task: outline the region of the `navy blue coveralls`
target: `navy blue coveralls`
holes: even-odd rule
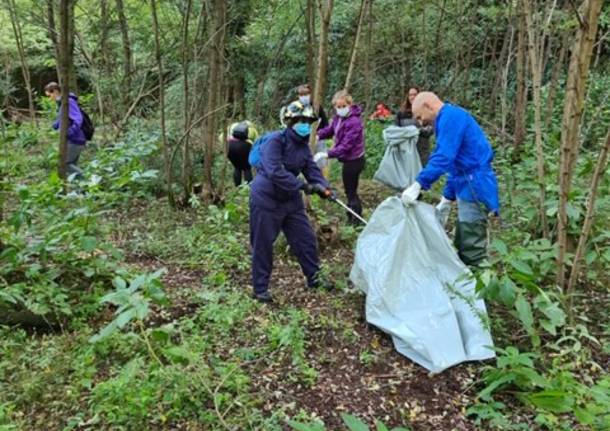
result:
[[[319,268],[319,262],[316,238],[306,214],[301,192],[304,182],[297,177],[301,172],[310,184],[322,184],[326,189],[330,187],[312,157],[309,147],[309,138],[298,135],[289,128],[267,142],[260,150],[262,165],[251,185],[250,206],[250,238],[252,249],[252,281],[255,294],[259,294],[267,291],[273,263],[273,245],[280,231],[284,233],[292,252],[296,256],[310,287],[314,285]]]

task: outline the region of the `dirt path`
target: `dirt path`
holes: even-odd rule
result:
[[[364,316],[364,296],[358,292],[341,290],[330,292],[307,290],[300,269],[294,259],[288,256],[281,255],[276,258],[271,287],[276,303],[260,312],[268,315],[292,307],[305,312],[308,317],[305,324],[306,362],[317,373],[312,385],[289,378],[295,366],[291,361],[273,361],[263,369],[252,369],[251,385],[258,398],[262,398],[262,410],[269,415],[279,410],[295,415],[303,410],[322,419],[329,429],[342,429],[340,415],[344,412],[356,415],[372,424],[376,418],[390,426],[408,425],[414,430],[475,430],[474,425],[466,418],[465,411],[472,403],[476,392],[473,386],[479,364],[463,364],[452,368],[439,375],[429,375],[426,370],[396,352],[390,337],[366,323]],[[157,325],[195,313],[198,306],[193,299],[194,294],[201,289],[203,273],[170,265],[164,279],[166,290],[172,299],[172,307],[160,311],[151,319],[150,324]],[[349,269],[354,255],[347,244],[333,244],[322,244],[322,260],[328,264],[338,263]],[[161,263],[147,256],[131,256],[130,260],[143,269],[151,270],[159,267]],[[379,188],[367,184],[363,188],[364,199],[369,205],[380,200]],[[232,276],[233,285],[249,287],[249,275],[245,272],[234,272]]]

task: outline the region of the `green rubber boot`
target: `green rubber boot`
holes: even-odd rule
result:
[[[458,254],[463,263],[469,266],[477,266],[487,258],[487,224],[486,220],[472,222],[457,222],[456,227],[455,238],[454,243],[458,251]]]

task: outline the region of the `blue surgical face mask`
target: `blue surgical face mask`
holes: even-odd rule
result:
[[[309,95],[301,95],[303,96],[299,96],[299,100],[303,105],[308,106],[310,105],[311,100],[311,96]]]
[[[311,125],[307,123],[300,122],[293,125],[293,129],[299,136],[306,137],[310,135],[311,131]]]

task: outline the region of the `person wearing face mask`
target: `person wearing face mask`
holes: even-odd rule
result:
[[[458,219],[456,226],[455,243],[460,259],[467,265],[476,266],[486,259],[488,213],[498,217],[500,206],[497,180],[492,164],[494,152],[485,134],[473,116],[466,110],[458,106],[442,102],[437,95],[431,92],[422,92],[413,100],[413,115],[417,121],[425,125],[433,125],[436,137],[436,147],[425,167],[418,175],[415,182],[403,191],[402,199],[406,206],[414,204],[422,190],[428,190],[442,175],[447,174],[447,180],[441,201],[437,207],[440,214],[446,214],[457,199]]]
[[[252,270],[253,298],[261,302],[272,302],[272,298],[268,290],[273,261],[273,244],[280,232],[284,233],[292,252],[296,257],[307,280],[307,287],[312,288],[332,288],[320,275],[320,268],[316,238],[305,211],[301,191],[307,194],[316,194],[325,199],[333,197],[330,186],[313,160],[309,145],[311,126],[317,119],[311,106],[304,106],[300,101],[294,101],[283,110],[283,118],[287,128],[280,132],[275,132],[264,145],[260,147],[260,168],[251,185],[250,205],[250,238],[252,250]],[[302,172],[306,182],[298,178]]]
[[[311,96],[311,88],[309,84],[301,84],[297,89],[298,100],[305,106],[313,106],[313,102]],[[321,104],[316,114],[319,120],[318,129],[326,128],[328,124],[328,119],[326,114]]]
[[[352,96],[346,90],[341,90],[334,95],[332,100],[336,113],[332,120],[331,124],[317,132],[318,139],[328,139],[334,136],[335,144],[328,152],[318,152],[313,159],[317,161],[324,158],[337,158],[342,164],[342,179],[349,206],[357,214],[362,215],[362,205],[358,193],[359,177],[365,166],[365,151],[363,122],[361,118],[362,110],[360,106],[353,104]],[[348,219],[350,223],[357,224],[358,220],[348,213]]]
[[[420,92],[419,88],[415,86],[411,86],[408,91],[402,104],[399,111],[396,113],[395,124],[400,127],[412,126],[413,125],[418,127],[419,131],[419,135],[417,145],[417,150],[422,166],[425,166],[428,160],[430,152],[430,144],[429,139],[432,134],[432,126],[422,126],[413,118],[412,105],[415,98]]]

